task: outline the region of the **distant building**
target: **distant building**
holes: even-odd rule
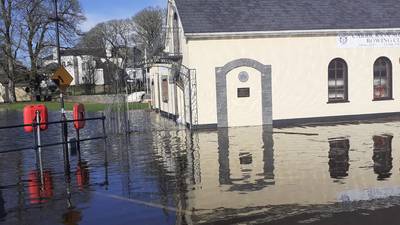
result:
[[[74,78],[71,85],[76,85],[83,84],[85,77],[89,76],[90,71],[88,70],[93,69],[94,71],[94,80],[96,85],[103,85],[105,84],[103,63],[105,62],[106,52],[101,49],[95,49],[73,48],[73,49],[60,50],[61,58],[61,63],[71,75]],[[43,66],[48,66],[54,63],[57,64],[57,57],[56,50],[54,50],[52,55],[47,56],[43,60]]]
[[[278,126],[292,124],[365,119],[380,116],[400,114],[400,79],[397,79],[400,69],[398,62],[400,55],[400,17],[396,16],[400,6],[396,0],[363,1],[327,0],[316,1],[308,0],[253,0],[249,1],[237,0],[168,0],[166,56],[152,62],[150,73],[153,107],[180,122],[198,128],[268,125]]]
[[[74,79],[71,84],[71,86],[83,84],[88,81],[84,79],[90,79],[94,81],[94,84],[98,85],[111,84],[113,73],[115,66],[119,67],[122,60],[121,58],[117,58],[115,50],[106,51],[102,48],[71,48],[71,49],[60,50],[61,58],[61,62]],[[133,67],[135,58],[140,57],[141,52],[136,48],[130,48],[127,63],[127,68],[125,69],[125,73],[136,78],[136,72]],[[42,65],[45,67],[53,64],[57,64],[57,54],[54,48],[53,54],[44,58]],[[111,62],[112,66],[107,62]]]

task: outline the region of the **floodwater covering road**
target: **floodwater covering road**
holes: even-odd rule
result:
[[[268,127],[251,127],[222,129],[192,133],[181,127],[148,111],[135,111],[133,124],[135,132],[128,135],[109,137],[106,150],[101,140],[82,143],[82,158],[80,163],[76,155],[71,155],[71,174],[69,178],[64,176],[63,156],[61,146],[44,148],[45,184],[42,190],[38,185],[34,151],[0,154],[0,224],[42,225],[47,224],[108,224],[277,224],[398,224],[400,204],[400,122],[316,126],[275,129]],[[32,135],[23,133],[21,129],[0,131],[0,151],[16,147],[30,146],[33,142]],[[0,113],[0,126],[22,123],[22,116],[18,112],[4,111]],[[101,135],[101,122],[88,122],[81,135],[85,137]],[[43,134],[44,143],[51,143],[60,140],[59,128],[55,125]],[[108,158],[108,167],[104,163],[106,151]],[[54,121],[58,114],[50,114]],[[76,135],[71,128],[70,135]]]

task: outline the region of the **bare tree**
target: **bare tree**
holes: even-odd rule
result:
[[[23,22],[25,32],[22,34],[24,38],[26,50],[29,56],[30,62],[30,74],[32,86],[34,91],[40,91],[40,84],[41,80],[38,71],[39,64],[38,62],[42,54],[48,49],[55,46],[55,38],[54,21],[55,17],[54,12],[54,0],[24,0],[22,10]],[[77,34],[79,33],[78,24],[85,19],[78,1],[74,0],[60,0],[58,6],[59,10],[60,30],[61,36],[63,39],[63,43],[67,44],[72,43]]]
[[[134,61],[134,47],[137,47],[147,53],[148,59],[161,53],[164,47],[164,43],[163,28],[165,16],[165,10],[161,8],[155,8],[151,7],[143,10],[130,19],[117,20],[113,20],[97,24],[95,27],[83,35],[79,44],[80,47],[91,48],[102,48],[104,52],[108,52],[107,62],[110,69],[107,70],[107,74],[106,75],[114,86],[117,93],[119,89],[124,88],[126,77],[125,69],[128,67],[130,60]]]
[[[134,30],[132,21],[128,19],[123,20],[113,20],[98,24],[83,36],[79,45],[80,47],[97,49],[100,48],[107,53],[106,62],[107,68],[105,76],[110,80],[114,87],[117,93],[119,89],[124,87],[125,73],[131,54],[130,54],[133,49],[134,44],[133,37]]]
[[[81,4],[80,6],[79,0],[58,0],[58,10],[60,22],[59,21],[61,42],[65,45],[70,46],[74,46],[80,38],[76,35],[79,35],[83,34],[79,28],[79,25],[86,19],[82,11]],[[52,23],[52,30],[51,34],[55,35],[55,30],[54,23]]]
[[[161,53],[164,47],[163,39],[163,27],[165,19],[165,15],[166,13],[164,9],[158,7],[154,8],[155,7],[150,7],[144,9],[136,14],[133,18],[134,25],[135,31],[135,39],[138,45],[142,50],[147,52],[148,59]]]
[[[5,73],[7,74],[6,84],[8,91],[6,91],[7,95],[5,100],[9,102],[16,102],[15,85],[15,80],[16,76],[15,69],[17,61],[17,54],[21,44],[21,38],[19,38],[17,34],[19,34],[21,30],[20,23],[19,24],[20,14],[19,8],[20,0],[0,0],[0,34],[2,42],[1,49],[3,55],[5,59],[3,64]]]

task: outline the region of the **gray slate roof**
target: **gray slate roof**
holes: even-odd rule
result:
[[[203,33],[226,32],[301,30],[338,29],[362,29],[385,28],[400,28],[400,0],[175,0],[185,33]]]
[[[77,56],[88,55],[105,58],[106,56],[106,51],[101,48],[69,48],[71,49],[67,49],[61,50],[60,54],[63,56]]]

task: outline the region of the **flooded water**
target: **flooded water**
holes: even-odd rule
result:
[[[45,171],[43,188],[39,184],[34,150],[12,153],[0,154],[0,224],[199,224],[354,224],[336,222],[353,215],[368,218],[368,222],[361,224],[376,224],[369,217],[386,218],[386,214],[394,218],[393,210],[400,206],[400,154],[400,122],[395,122],[275,129],[268,127],[251,127],[222,129],[192,133],[174,123],[147,111],[135,111],[132,132],[129,136],[110,136],[105,149],[103,140],[98,140],[82,143],[81,162],[76,155],[71,155],[71,177],[64,175],[63,153],[61,146],[45,148],[43,153]],[[32,134],[24,134],[21,129],[0,131],[0,151],[32,145]],[[23,119],[18,112],[2,111],[0,115],[0,126],[20,123]],[[88,122],[81,137],[101,136],[101,122]],[[54,126],[44,133],[43,141],[49,143],[60,141],[59,127]],[[50,116],[55,120],[59,116],[54,113]],[[71,138],[76,134],[70,129]],[[106,153],[108,161],[105,165]]]

